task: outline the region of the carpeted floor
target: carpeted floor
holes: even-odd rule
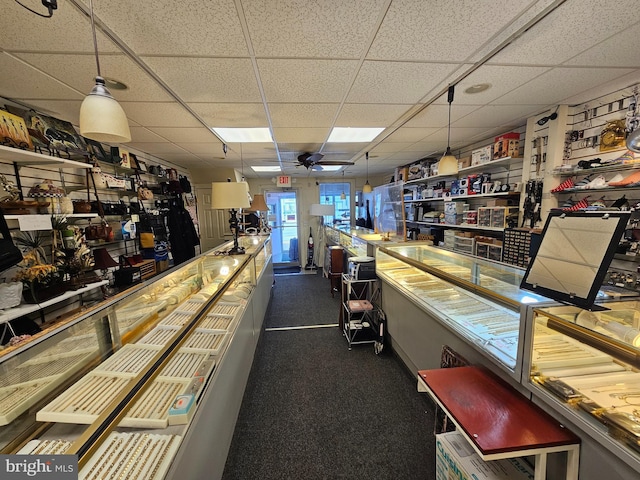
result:
[[[434,479],[435,455],[433,433],[433,406],[424,394],[417,394],[415,378],[387,348],[379,355],[374,354],[373,345],[355,346],[350,352],[338,327],[274,330],[268,329],[289,326],[325,325],[337,323],[340,300],[330,296],[328,280],[319,275],[296,275],[277,277],[264,331],[260,340],[225,468],[224,480],[279,479]]]

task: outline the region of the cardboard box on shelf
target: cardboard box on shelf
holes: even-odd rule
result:
[[[471,166],[472,164],[472,157],[465,157],[459,159],[458,164],[459,169],[467,168]]]
[[[486,207],[503,206],[507,206],[508,204],[508,200],[504,199],[488,199],[484,202],[486,203]]]
[[[533,469],[522,459],[518,458],[490,461],[484,462],[468,443],[464,437],[457,432],[453,431],[436,435],[436,480],[534,480]]]
[[[519,145],[520,133],[510,132],[497,137],[495,137],[495,142],[493,148],[493,160],[508,157],[519,157]]]
[[[472,151],[471,162],[471,166],[475,166],[480,165],[487,163],[493,159],[492,145],[488,145],[488,146],[477,149]]]

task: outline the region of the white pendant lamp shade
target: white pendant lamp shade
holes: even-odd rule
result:
[[[451,105],[453,101],[455,85],[450,85],[448,91],[448,100],[449,108],[447,148],[445,153],[438,163],[437,166],[438,175],[454,175],[458,173],[458,159],[452,154],[450,146],[451,116]]]
[[[368,177],[368,170],[369,152],[366,152],[366,157],[365,155],[366,161],[366,182],[363,186],[363,193],[371,193],[372,191],[372,187],[369,182]]]
[[[113,97],[105,86],[104,78],[98,76],[96,79],[96,84],[92,90],[82,103],[80,111],[80,134],[85,137],[99,142],[114,143],[124,143],[132,141],[127,119],[124,111],[117,101]]]
[[[438,175],[454,175],[458,173],[458,160],[451,152],[449,147],[445,153],[438,163]]]

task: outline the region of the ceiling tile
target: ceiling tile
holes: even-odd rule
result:
[[[530,29],[492,59],[492,63],[500,63],[538,65],[557,65],[566,61],[578,54],[603,41],[618,32],[640,21],[637,0],[616,0],[614,5],[608,0],[591,0],[585,5],[574,2],[565,2],[538,24]],[[611,22],[602,20],[613,15],[616,21]],[[591,64],[596,67],[601,64]]]
[[[374,104],[345,104],[341,110],[335,125],[342,127],[385,127],[393,123],[407,111],[409,107],[406,105]]]
[[[412,146],[416,142],[393,142],[393,143],[385,141],[379,144],[370,151],[370,158],[379,155],[385,155],[391,152],[401,151]]]
[[[210,127],[243,127],[252,128],[269,126],[263,103],[188,103],[189,107],[193,109]]]
[[[152,129],[152,131],[172,142],[177,143],[190,143],[188,142],[199,143],[204,142],[211,143],[215,143],[220,147],[222,144],[210,130],[203,126],[199,127],[187,128],[180,127],[178,128],[170,128],[156,127]]]
[[[439,130],[438,128],[418,128],[404,127],[396,131],[384,139],[384,143],[410,143],[417,142]]]
[[[179,155],[183,154],[188,156],[188,152],[174,144],[170,143],[154,143],[132,142],[126,145],[131,147],[153,155],[162,155],[163,157],[168,159],[168,155],[172,154]]]
[[[530,4],[530,0],[438,0],[426,2],[422,0],[394,0],[366,57],[372,59],[432,61],[464,61],[489,38],[506,26],[525,8]]]
[[[564,99],[595,85],[600,85],[631,72],[633,70],[603,68],[555,68],[549,71],[494,101],[495,104],[516,104],[520,103],[529,104],[549,105],[560,102]]]
[[[260,102],[261,99],[250,59],[214,58],[162,57],[144,57],[143,59],[159,76],[164,82],[186,102]]]
[[[172,99],[156,82],[126,56],[120,55],[100,55],[101,72],[103,77],[122,82],[128,86],[127,90],[111,90],[112,95],[119,101],[125,100],[138,101],[168,101]],[[91,55],[49,54],[22,53],[16,55],[33,66],[81,92],[89,93],[95,83],[96,72],[95,58]]]
[[[322,143],[327,139],[330,132],[330,128],[274,128],[273,131],[275,141],[279,143],[300,143],[309,142]]]
[[[453,71],[456,66],[449,64],[413,63],[405,62],[379,62],[365,61],[362,66],[347,99],[347,103],[377,103],[400,104],[412,104],[417,102],[422,98],[439,82]]]
[[[148,143],[155,142],[164,143],[169,141],[167,138],[157,134],[145,127],[133,126],[130,125],[130,129],[132,138],[132,142],[141,143]]]
[[[234,0],[218,0],[207,2],[200,0],[182,0],[178,2],[171,0],[156,0],[152,2],[123,3],[119,1],[99,1],[94,8],[99,18],[106,22],[125,43],[140,55],[170,55],[247,56],[248,51],[238,16]]]
[[[454,104],[483,105],[491,102],[495,99],[504,95],[536,77],[550,70],[548,67],[504,66],[488,65],[484,65],[456,85],[454,100]],[[479,93],[469,94],[464,91],[471,86],[486,83],[492,86],[489,89]],[[446,94],[439,99],[439,103],[445,103],[447,100]]]
[[[259,72],[263,84],[267,102],[296,103],[334,103],[342,101],[359,62],[351,60],[313,60],[291,59],[258,59]]]
[[[273,0],[244,0],[242,3],[256,57],[270,57],[359,58],[368,47],[369,38],[377,27],[378,17],[386,3],[386,0],[325,0],[321,2],[310,2],[306,0],[280,0],[275,9]]]
[[[13,57],[6,53],[0,53],[0,95],[9,98],[38,99],[47,99],[54,100],[58,99],[73,100],[82,100],[85,96],[80,92],[78,92],[32,67]]]
[[[290,127],[332,127],[339,105],[336,103],[330,104],[311,104],[297,103],[293,104],[271,103],[268,106],[273,127],[275,128]]]
[[[189,152],[193,153],[195,155],[208,155],[214,157],[218,159],[224,159],[225,157],[224,151],[222,149],[222,144],[218,142],[175,142],[178,146]]]
[[[198,127],[202,125],[186,110],[180,105],[176,103],[128,102],[120,102],[128,117],[132,119],[139,124],[150,128],[157,127]]]
[[[446,127],[448,123],[449,105],[444,105],[432,104],[414,117],[406,123],[406,127],[419,128],[429,127],[430,128],[439,128]],[[460,105],[453,101],[451,109],[451,119],[452,123],[478,109],[478,106]]]
[[[45,18],[39,17],[23,8],[15,2],[3,2],[2,13],[0,17],[1,47],[6,50],[15,51],[66,52],[77,52],[94,53],[92,32],[89,18],[78,10],[69,2],[59,2],[60,9],[56,10],[51,18]],[[97,31],[99,53],[118,51],[117,47],[99,31]],[[44,13],[46,11],[39,1],[23,2],[35,10]]]
[[[640,67],[640,48],[627,48],[626,46],[629,39],[635,39],[640,38],[640,24],[635,25],[609,38],[567,61],[565,65],[598,66],[603,66]]]
[[[465,116],[456,120],[452,120],[452,124],[453,128],[466,127],[472,127],[478,125],[482,125],[488,127],[495,127],[516,121],[520,125],[526,124],[526,119],[531,116],[540,111],[540,105],[488,105],[479,108]]]

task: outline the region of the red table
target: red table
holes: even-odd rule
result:
[[[535,480],[543,480],[546,476],[547,454],[567,451],[566,480],[578,480],[578,472],[580,439],[536,405],[503,381],[483,368],[474,366],[418,371],[418,391],[427,392],[446,413],[481,458],[485,461],[531,455],[536,455]]]

